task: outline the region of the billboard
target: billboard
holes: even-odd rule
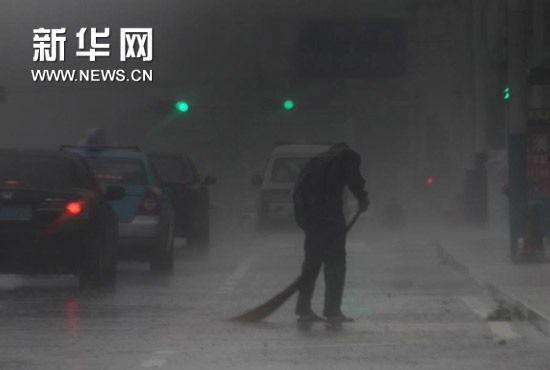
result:
[[[527,126],[527,155],[528,173],[529,195],[530,199],[550,198],[550,109],[535,109],[529,110]]]
[[[298,50],[298,62],[301,73],[307,75],[313,75],[345,77],[359,77],[377,75],[400,75],[406,72],[406,23],[402,20],[389,19],[339,20],[329,19],[331,20],[311,20],[306,22],[301,29]]]

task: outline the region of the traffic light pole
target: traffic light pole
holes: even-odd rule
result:
[[[527,40],[526,23],[529,12],[525,0],[508,0],[508,60],[509,70],[508,74],[511,96],[509,102],[507,114],[508,134],[509,199],[509,218],[511,257],[516,258],[520,239],[525,238],[525,229],[527,220],[528,208],[527,156],[527,136],[526,132],[527,110],[526,57],[526,46]]]

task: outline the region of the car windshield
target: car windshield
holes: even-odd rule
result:
[[[271,174],[271,182],[295,182],[300,172],[310,158],[306,157],[290,157],[286,158],[279,158],[274,161]]]
[[[160,177],[162,182],[167,183],[186,182],[191,179],[191,175],[190,171],[186,167],[184,161],[176,157],[162,156],[155,156],[151,158],[152,162]]]
[[[99,183],[118,184],[147,185],[148,181],[143,163],[140,159],[128,158],[100,157],[90,157],[86,159],[92,169],[96,178]]]
[[[0,185],[7,185],[31,188],[48,189],[69,188],[79,187],[83,184],[79,179],[77,172],[76,165],[69,158],[47,156],[12,154],[0,154]]]

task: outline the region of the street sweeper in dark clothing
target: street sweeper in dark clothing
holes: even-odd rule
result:
[[[341,308],[346,272],[346,223],[343,211],[343,193],[346,185],[358,201],[359,212],[365,212],[369,204],[368,195],[364,188],[365,181],[360,172],[361,157],[344,142],[331,147],[328,151],[319,154],[307,163],[299,176],[294,189],[293,197],[296,222],[305,232],[305,257],[300,278],[298,299],[296,309],[299,322],[325,321],[312,310],[311,303],[316,280],[322,266],[324,265],[325,286],[324,315],[327,320],[337,322],[350,322],[354,320],[342,314]]]

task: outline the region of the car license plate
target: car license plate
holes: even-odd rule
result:
[[[0,205],[0,220],[31,220],[31,205]]]

